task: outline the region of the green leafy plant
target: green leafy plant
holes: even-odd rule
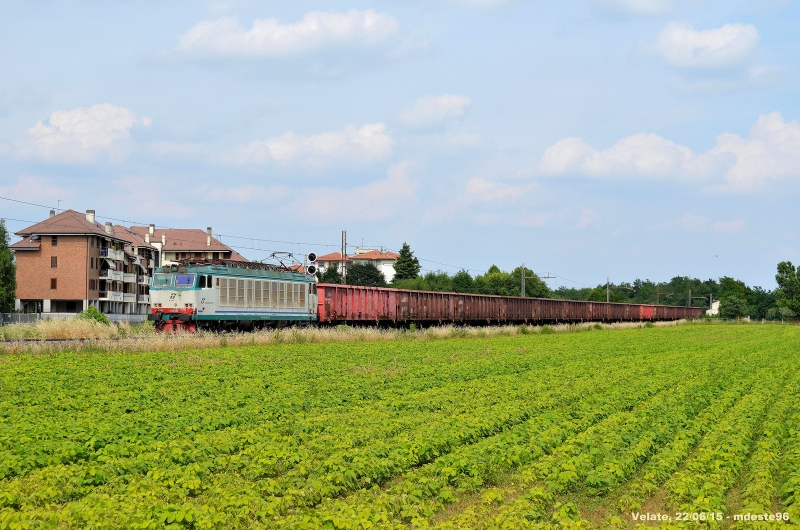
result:
[[[99,310],[94,306],[90,304],[83,312],[79,313],[79,318],[91,320],[108,325],[110,322],[107,316]]]

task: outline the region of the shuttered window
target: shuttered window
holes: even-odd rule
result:
[[[240,280],[235,280],[237,288],[236,289],[236,302],[237,300],[236,307],[245,307],[245,279],[238,279]]]

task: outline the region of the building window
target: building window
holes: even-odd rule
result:
[[[213,258],[214,260],[218,260],[219,258],[219,252],[214,252],[213,254]]]
[[[51,236],[51,246],[57,246],[58,242],[58,240],[57,236]]]
[[[50,282],[50,286],[51,290],[56,290],[57,288],[57,279],[55,278],[51,278]]]
[[[57,257],[55,256],[51,256],[51,268],[57,268]]]

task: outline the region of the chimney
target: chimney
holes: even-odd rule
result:
[[[212,229],[211,227],[207,227],[207,246],[211,246]]]
[[[111,235],[113,234],[113,230],[112,223],[110,222],[106,222],[105,225],[105,230],[107,234]]]
[[[148,230],[148,231],[150,235],[154,235],[155,224],[150,224]]]
[[[146,232],[145,237],[145,241],[148,243],[150,243],[150,233],[148,232]]]
[[[51,218],[55,217],[55,210],[50,210],[50,214],[49,217]]]
[[[95,223],[95,210],[86,210],[86,220],[93,224]]]
[[[162,245],[165,245],[166,243],[166,234],[164,233],[162,233]]]

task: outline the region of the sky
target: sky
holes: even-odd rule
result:
[[[407,241],[426,270],[483,272],[494,263],[507,271],[524,263],[554,286],[581,287],[640,278],[663,282],[679,274],[704,279],[731,276],[771,290],[778,261],[800,262],[800,45],[800,6],[792,0],[593,0],[217,1],[5,1],[0,4],[0,198],[0,212],[12,233],[47,217],[49,207],[96,210],[99,221],[114,219],[178,228],[212,228],[219,238],[250,259],[266,259],[272,251],[325,254],[340,249],[342,229],[350,244],[397,249]]]

